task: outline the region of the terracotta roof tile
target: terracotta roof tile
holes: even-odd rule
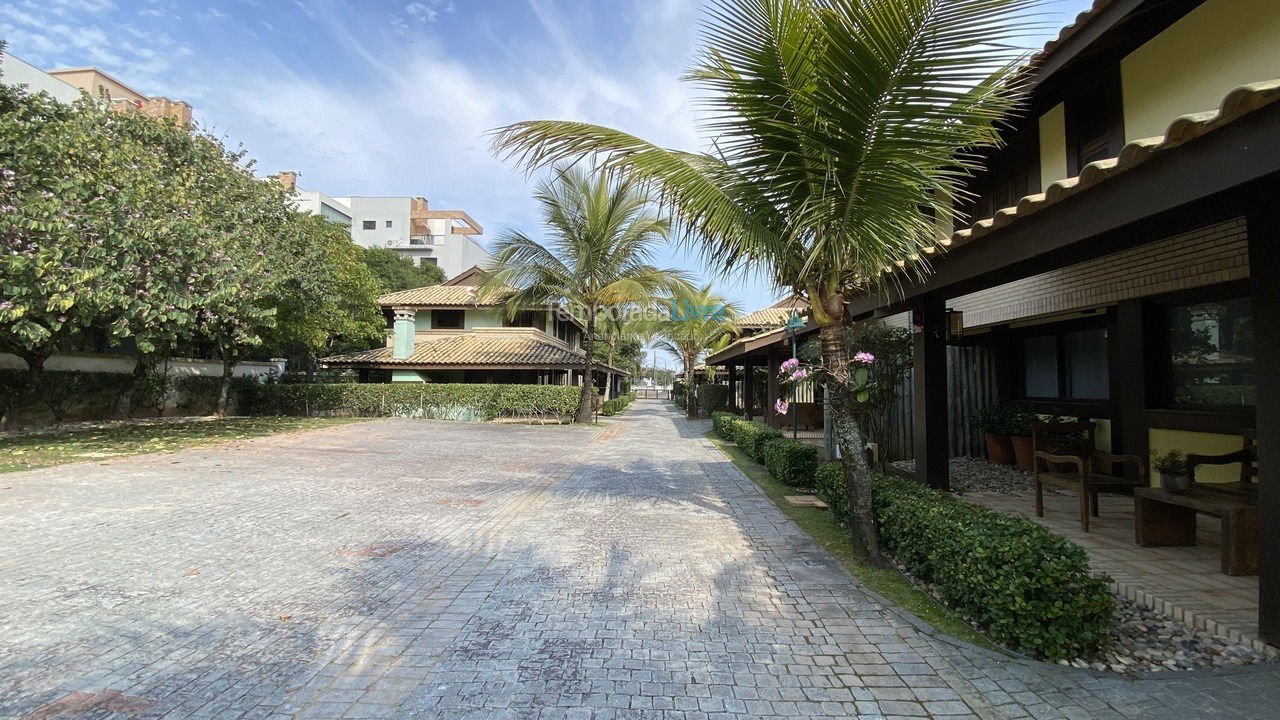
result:
[[[1184,115],[1172,121],[1162,136],[1139,139],[1127,143],[1116,157],[1096,161],[1085,166],[1079,175],[1052,182],[1044,192],[1023,197],[1015,205],[998,210],[992,217],[976,221],[969,227],[955,232],[943,245],[954,248],[977,239],[1028,216],[1032,215],[1104,182],[1145,162],[1232,122],[1247,114],[1280,100],[1280,78],[1237,87],[1228,93],[1217,110]],[[908,265],[899,262],[898,268],[884,267],[884,273],[891,273]]]
[[[379,306],[419,306],[442,307],[491,306],[497,304],[497,293],[481,294],[475,286],[463,285],[435,285],[393,292],[378,297]]]
[[[583,352],[569,348],[545,333],[527,328],[479,328],[465,333],[445,334],[417,342],[409,358],[392,358],[392,349],[388,347],[324,358],[322,362],[335,367],[393,367],[397,366],[482,367],[554,367],[579,365],[583,359]]]

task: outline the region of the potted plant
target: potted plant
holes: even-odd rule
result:
[[[973,420],[983,433],[988,460],[993,464],[1012,465],[1015,461],[1014,452],[1008,433],[1009,408],[997,405],[991,405],[980,410],[974,415]]]
[[[1039,419],[1037,414],[1027,408],[1009,408],[1009,418],[1007,427],[1017,466],[1021,471],[1032,471],[1034,467],[1034,457],[1032,439],[1032,425]]]
[[[1167,453],[1156,455],[1153,462],[1153,467],[1160,475],[1160,483],[1162,488],[1169,491],[1179,493],[1186,492],[1189,488],[1191,479],[1188,472],[1187,460],[1185,454],[1179,450],[1172,450]]]

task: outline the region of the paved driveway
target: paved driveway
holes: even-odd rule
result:
[[[1002,717],[1261,717],[1280,704],[1280,675],[1273,669],[1187,674],[1138,683],[1016,660],[930,636],[868,596],[702,437],[706,424],[688,424],[662,402],[644,400],[607,428],[498,426],[387,420],[184,452],[0,476],[0,717],[220,717],[677,718],[869,716]]]

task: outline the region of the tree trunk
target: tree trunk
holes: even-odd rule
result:
[[[220,354],[222,361],[222,373],[219,379],[215,415],[220,418],[226,417],[229,403],[229,397],[230,383],[237,358],[233,348],[225,344],[220,343]]]
[[[26,381],[24,387],[14,388],[7,401],[3,417],[0,417],[0,429],[7,430],[17,426],[17,413],[23,402],[24,396],[33,400],[39,398],[39,390],[44,371],[44,365],[47,359],[51,354],[51,349],[41,348],[41,349],[19,354],[27,365]]]
[[[686,384],[686,415],[687,419],[694,419],[698,417],[697,406],[697,389],[695,363],[691,356],[686,355],[683,359]]]
[[[148,374],[152,369],[155,360],[148,355],[140,353],[136,358],[134,368],[127,380],[121,387],[114,400],[112,410],[112,419],[125,420],[131,416],[133,396],[140,383],[145,381]]]
[[[577,415],[577,423],[588,423],[592,421],[594,396],[595,396],[593,379],[594,369],[594,364],[592,356],[594,348],[595,309],[590,307],[584,337],[584,344],[585,356],[583,368],[583,383]]]
[[[865,439],[859,423],[859,409],[856,398],[849,388],[849,359],[845,344],[843,322],[822,325],[820,332],[823,364],[830,376],[825,386],[830,397],[833,431],[840,445],[849,503],[849,526],[854,554],[861,563],[874,567],[885,567],[887,562],[880,548],[873,518],[871,501],[872,479],[865,452]]]

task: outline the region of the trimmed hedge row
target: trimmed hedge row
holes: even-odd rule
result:
[[[785,437],[781,432],[759,423],[743,420],[728,412],[714,412],[712,416],[713,426],[717,434],[724,439],[733,441],[754,460],[764,465],[775,478],[792,486],[807,487],[812,484],[819,459],[819,451],[817,447],[798,442]]]
[[[608,416],[616,415],[624,410],[628,405],[636,399],[634,393],[628,393],[606,401],[601,405],[601,414]]]
[[[722,411],[726,408],[729,396],[729,386],[720,384],[704,384],[697,387],[696,392],[699,412],[707,414]]]
[[[763,463],[773,477],[789,485],[800,487],[808,487],[812,485],[819,461],[819,451],[817,447],[786,438],[780,438],[766,441],[762,447]]]
[[[33,391],[27,385],[27,374],[25,370],[0,369],[0,411],[12,407],[24,416],[39,415],[46,412],[59,422],[70,416],[87,419],[106,419],[132,377],[130,373],[117,372],[48,370],[42,374],[39,386]],[[171,404],[184,414],[208,414],[216,411],[220,377],[203,375],[162,375],[154,372],[137,384],[133,390],[131,410],[153,409]],[[231,380],[231,391],[234,397],[253,392],[250,387],[256,383],[255,379],[238,377]]]
[[[1027,519],[1007,515],[972,504],[905,478],[878,476],[873,485],[873,511],[881,543],[897,562],[919,579],[933,585],[946,605],[987,633],[994,640],[1016,651],[1050,660],[1090,655],[1106,643],[1115,603],[1106,579],[1092,576],[1085,551],[1077,545]],[[818,493],[829,506],[833,517],[844,523],[848,518],[848,503],[843,471],[839,462],[828,462],[816,471]]]
[[[290,415],[338,414],[366,417],[421,417],[461,420],[483,420],[501,417],[571,418],[578,406],[581,389],[573,386],[545,385],[440,383],[318,384],[270,384],[261,386],[249,401],[250,410],[258,414]]]

